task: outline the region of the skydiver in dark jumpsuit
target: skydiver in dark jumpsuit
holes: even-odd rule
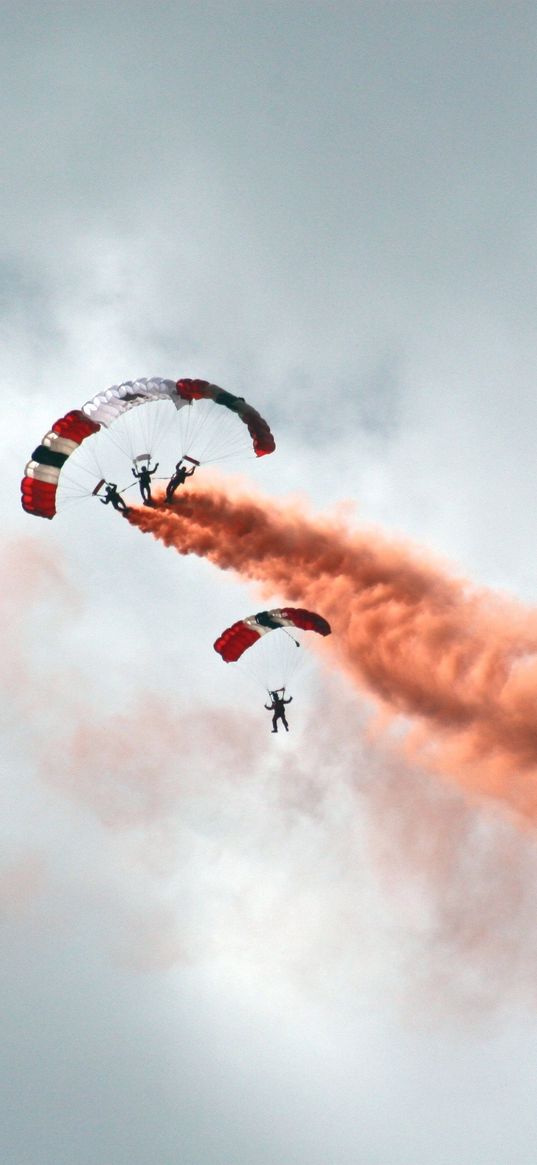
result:
[[[149,506],[153,506],[153,500],[151,494],[151,478],[159,467],[157,462],[152,470],[150,469],[149,465],[143,467],[139,472],[136,468],[132,468],[132,472],[135,478],[138,479],[140,491],[144,504]]]
[[[170,479],[166,488],[166,499],[168,502],[172,501],[175,491],[185,482],[186,478],[191,476],[194,474],[196,466],[187,471],[185,466],[182,465],[182,461],[181,460],[176,464],[175,471]]]
[[[292,697],[285,699],[281,696],[275,690],[270,693],[272,700],[271,705],[265,705],[266,710],[273,711],[272,729],[272,733],[277,733],[278,730],[277,725],[278,720],[282,721],[287,732],[289,729],[285,713],[285,705],[292,701]]]
[[[108,482],[106,485],[105,497],[100,499],[101,503],[105,505],[112,504],[114,509],[128,514],[130,511],[120,493],[118,492],[116,483]]]

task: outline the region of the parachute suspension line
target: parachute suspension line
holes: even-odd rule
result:
[[[220,445],[222,441],[223,430],[225,419],[222,415],[222,408],[212,400],[195,402],[190,406],[186,419],[183,453],[189,452],[191,446],[196,452],[200,461],[210,460],[207,455],[215,441]]]
[[[247,428],[238,416],[232,412],[220,408],[220,413],[215,415],[212,422],[212,429],[205,432],[206,439],[202,446],[202,460],[207,464],[236,457],[243,458],[255,458],[250,435]],[[218,410],[219,406],[214,404],[214,411]],[[227,414],[222,417],[222,412]]]
[[[99,447],[99,443],[90,440],[85,447],[85,451],[90,461],[95,467],[98,472],[99,477],[106,480],[106,476],[102,459],[102,455],[106,453],[106,446],[104,441]],[[123,455],[124,451],[114,438],[110,435],[108,429],[105,434]],[[99,448],[101,453],[101,458],[99,455]]]
[[[65,492],[72,491],[81,499],[87,496],[87,492],[90,487],[90,482],[86,487],[77,479],[79,474],[84,474],[91,478],[91,483],[94,484],[95,474],[95,468],[86,466],[80,461],[76,463],[76,471],[74,475],[69,473],[68,463],[63,471],[61,485]]]
[[[123,434],[124,448],[131,462],[135,463],[137,458],[143,453],[150,458],[152,446],[152,432],[154,425],[154,416],[150,411],[152,402],[148,400],[142,409],[134,408],[125,413],[116,425],[115,432],[117,433],[121,424]],[[150,419],[153,415],[153,425]]]
[[[148,435],[148,449],[153,459],[153,451],[160,448],[163,443],[165,437],[169,431],[175,415],[177,411],[170,401],[164,402],[148,402],[154,407],[143,410],[135,410],[140,413],[144,411],[145,417],[140,416],[140,421],[146,424]]]
[[[108,439],[114,448],[125,458],[125,448],[110,434],[109,430],[105,430],[99,444],[90,438],[80,449],[80,456],[75,455],[75,459],[72,463],[68,463],[62,475],[61,487],[69,489],[75,488],[80,497],[86,497],[94,492],[88,484],[85,488],[77,479],[78,475],[82,473],[90,476],[93,480],[97,479],[110,480],[110,474],[106,471],[103,458],[106,458],[106,443]],[[70,468],[73,472],[73,476],[69,473]]]
[[[148,457],[152,458],[157,436],[166,431],[166,421],[169,417],[164,416],[168,411],[166,406],[168,402],[147,401],[141,409],[133,408],[122,415],[114,424],[113,428],[107,427],[102,444],[104,453],[108,442],[120,452],[125,459],[134,463],[136,458],[140,456],[140,449]]]
[[[128,434],[124,430],[122,424],[123,418],[120,417],[113,432],[109,427],[103,428],[101,442],[103,455],[106,451],[106,446],[108,443],[112,446],[125,457],[131,458],[131,443]],[[96,463],[99,464],[95,449],[93,451]]]
[[[200,461],[207,464],[222,460],[228,460],[233,457],[253,456],[249,433],[241,418],[235,413],[210,400],[196,401],[180,414],[180,425],[182,440],[182,454],[192,453]]]
[[[62,472],[59,484],[60,495],[65,503],[82,500],[92,495],[96,477],[101,479],[104,475],[97,454],[97,450],[94,440],[91,436],[87,441],[82,444],[68,460]],[[82,474],[92,479],[85,484],[81,479]]]
[[[250,434],[242,418],[234,412],[216,405],[224,415],[221,419],[219,425],[220,436],[224,444],[218,443],[218,447],[207,451],[209,460],[218,460],[224,457],[242,456],[246,453],[254,456]]]
[[[298,646],[297,642],[292,635],[288,632],[286,628],[282,627],[274,633],[272,641],[277,652],[278,660],[278,666],[279,688],[285,688],[286,684],[291,678],[296,666],[297,658],[294,652],[292,652],[291,645]],[[284,633],[280,635],[280,631]]]
[[[207,465],[211,464],[215,464],[218,462],[228,460],[233,457],[240,458],[241,460],[252,459],[252,460],[256,459],[256,455],[246,446],[229,449],[224,453],[217,456],[203,458],[203,464]]]
[[[200,425],[200,415],[196,415],[196,402],[191,401],[183,406],[177,413],[177,420],[180,450],[182,456],[190,447],[194,441]]]
[[[248,677],[258,690],[269,694],[273,691],[279,691],[284,690],[294,669],[294,664],[299,662],[300,657],[293,651],[289,640],[277,635],[273,637],[268,635],[261,638],[258,643],[240,657],[240,661],[232,666],[238,668],[238,675],[244,678]]]
[[[292,641],[298,649],[301,646],[299,642],[291,635],[287,628],[283,627],[280,629],[283,630],[286,634]]]
[[[199,417],[196,417],[196,402],[189,402],[179,414],[178,418],[179,424],[179,431],[181,435],[181,453],[183,454],[195,444],[201,423]]]
[[[62,508],[66,509],[74,504],[79,504],[82,502],[86,502],[88,497],[88,491],[78,494],[68,495],[67,493],[63,493],[62,498]]]
[[[241,674],[249,676],[256,686],[269,694],[273,691],[284,691],[292,679],[299,665],[303,660],[303,653],[298,654],[291,649],[298,644],[291,635],[284,636],[279,633],[286,628],[280,628],[269,635],[264,636],[246,652],[241,656],[239,666]]]
[[[192,401],[184,407],[179,414],[180,429],[182,433],[182,441],[183,445],[190,446],[196,434],[201,426],[200,418],[195,414],[196,403]]]

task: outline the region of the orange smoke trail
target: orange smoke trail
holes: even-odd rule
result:
[[[275,505],[272,500],[234,495],[217,488],[191,490],[173,505],[131,510],[130,522],[183,554],[193,553],[281,593],[281,602],[309,606],[330,620],[334,634],[328,642],[337,661],[354,683],[377,699],[389,713],[412,718],[417,728],[407,736],[406,747],[430,768],[451,775],[471,791],[500,797],[514,809],[537,822],[537,613],[450,576],[415,549],[383,539],[378,533],[352,531],[340,520],[312,517],[295,505]]]

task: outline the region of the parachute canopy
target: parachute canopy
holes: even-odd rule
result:
[[[274,452],[275,442],[267,422],[245,400],[203,380],[182,379],[175,381],[155,377],[125,382],[100,392],[80,408],[72,410],[53,424],[33,453],[27,465],[21,487],[23,509],[38,516],[52,518],[56,512],[58,487],[63,498],[91,496],[97,482],[113,478],[118,481],[122,463],[117,465],[118,449],[123,458],[124,466],[141,458],[158,457],[168,441],[169,474],[180,455],[197,464],[241,454],[245,451],[240,430],[245,426],[246,447],[258,457]],[[66,463],[87,439],[98,434],[98,439],[84,446],[85,457],[75,457],[64,470]],[[106,442],[102,430],[111,430]],[[111,450],[116,456],[116,465],[110,459]],[[132,478],[128,475],[127,482],[132,486]]]
[[[330,624],[318,614],[301,608],[283,608],[260,612],[235,623],[224,631],[214,644],[215,650],[221,655],[225,662],[237,661],[243,653],[267,633],[280,628],[294,628],[316,632],[323,636],[331,634]]]

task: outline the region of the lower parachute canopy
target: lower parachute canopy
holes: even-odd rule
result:
[[[118,478],[122,471],[127,477],[127,486],[134,485],[127,466],[142,460],[159,459],[163,478],[170,475],[179,458],[185,457],[196,465],[253,453],[258,457],[274,452],[275,442],[267,422],[245,400],[203,380],[181,379],[176,381],[153,377],[112,386],[55,422],[27,463],[21,487],[23,508],[37,516],[52,518],[56,512],[58,499],[66,501],[89,496],[96,491],[96,483]],[[88,437],[97,438],[85,444]]]
[[[284,608],[260,612],[235,623],[224,631],[214,644],[215,650],[221,655],[225,662],[233,662],[238,660],[244,652],[270,631],[285,628],[293,628],[313,631],[325,636],[331,633],[330,625],[324,618],[317,614],[301,608]]]

